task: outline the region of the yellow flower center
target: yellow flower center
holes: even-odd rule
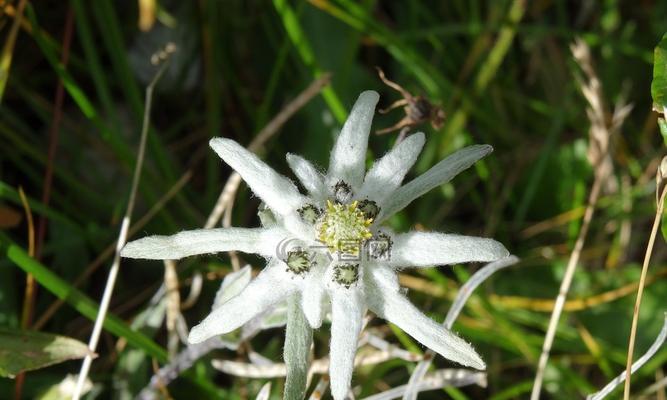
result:
[[[334,203],[328,200],[327,205],[319,230],[319,240],[326,244],[329,248],[331,252],[338,251],[345,254],[358,255],[365,240],[370,239],[372,235],[368,227],[372,224],[373,218],[366,218],[364,214],[357,206],[359,202],[355,201],[347,205]]]

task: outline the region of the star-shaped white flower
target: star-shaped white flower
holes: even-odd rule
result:
[[[332,394],[335,399],[343,399],[349,390],[358,338],[366,309],[395,324],[424,345],[455,362],[482,370],[486,365],[469,344],[422,313],[401,293],[397,277],[398,269],[471,262],[490,262],[510,255],[503,245],[491,239],[440,233],[413,232],[397,234],[382,226],[382,222],[430,190],[445,183],[493,150],[489,145],[476,145],[465,148],[444,159],[420,176],[401,186],[402,180],[415,161],[425,142],[424,133],[417,133],[408,137],[380,159],[366,173],[365,164],[368,138],[378,96],[377,92],[367,91],[360,95],[335,143],[326,175],[300,156],[288,154],[286,160],[308,194],[302,194],[292,181],[276,172],[257,157],[232,140],[221,138],[211,139],[210,145],[222,159],[240,174],[252,190],[265,204],[262,228],[225,228],[184,231],[171,236],[151,236],[128,243],[121,253],[123,257],[154,259],[178,259],[193,255],[234,250],[261,255],[267,259],[267,266],[243,291],[217,308],[190,332],[189,341],[195,343],[232,331],[272,306],[286,299],[300,306],[291,309],[288,321],[285,355],[286,364],[307,363],[306,355],[294,354],[294,348],[307,353],[312,328],[318,328],[329,305],[331,313],[330,372]],[[292,365],[292,370],[305,370],[308,366]]]

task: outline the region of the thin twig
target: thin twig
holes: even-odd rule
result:
[[[212,351],[218,349],[222,349],[237,350],[240,344],[255,337],[261,331],[262,325],[257,322],[265,317],[266,313],[262,313],[251,320],[245,327],[252,325],[249,329],[242,329],[241,336],[237,341],[229,341],[217,336],[200,343],[189,345],[185,348],[167,364],[158,370],[151,378],[148,385],[143,389],[137,397],[138,400],[153,400],[157,398],[155,391],[166,386],[174,380],[184,371],[188,369],[197,361]],[[160,288],[153,298],[157,299],[164,295],[164,289]]]
[[[471,385],[477,385],[481,387],[486,387],[487,383],[487,377],[485,372],[463,369],[442,369],[426,375],[418,384],[416,390],[419,392],[440,389],[444,387],[459,387]],[[364,400],[387,400],[399,398],[407,391],[409,385],[402,385],[383,392],[364,398]]]
[[[667,186],[664,186],[659,198],[657,210],[653,224],[643,263],[636,300],[634,307],[633,316],[629,340],[626,367],[626,379],[624,389],[624,399],[628,400],[630,395],[632,361],[636,336],[639,312],[640,308],[649,264],[653,249],[658,228],[663,214],[665,199],[667,192]],[[659,168],[657,174],[662,174]]]
[[[631,365],[631,373],[635,373],[640,368],[649,360],[653,357],[655,353],[659,350],[667,338],[667,312],[664,315],[664,320],[662,328],[656,339],[644,355],[641,356],[635,363]],[[599,392],[587,396],[587,400],[600,400],[604,398],[616,388],[620,384],[625,381],[627,382],[627,376],[625,371],[624,371],[608,384]]]
[[[329,384],[329,377],[327,374],[323,374],[317,384],[315,388],[309,397],[309,400],[321,400],[321,399],[325,392]]]
[[[64,86],[62,80],[58,79],[55,95],[53,116],[50,127],[49,134],[48,159],[44,177],[42,196],[41,202],[45,206],[49,205],[52,186],[54,164],[59,138],[60,127],[62,118],[62,110],[64,99]],[[61,63],[65,68],[68,63],[73,31],[74,12],[71,6],[68,9],[63,36],[63,43],[61,59]],[[42,215],[39,220],[37,233],[36,256],[40,258],[46,231],[47,219]]]
[[[664,375],[660,367],[657,372],[661,374],[656,376],[656,382],[646,388],[638,398],[637,400],[644,400],[658,398],[655,400],[662,400],[665,398],[664,391],[667,386],[667,379]]]
[[[492,275],[499,270],[515,264],[520,260],[515,256],[510,256],[488,264],[474,273],[471,277],[460,289],[443,323],[445,329],[451,330],[455,321],[469,298],[477,287]],[[416,366],[405,388],[403,398],[405,400],[411,399],[416,399],[421,383],[426,375],[429,368],[435,355],[434,351],[430,349],[425,352],[422,360]]]
[[[285,377],[287,372],[285,363],[275,363],[268,365],[260,365],[242,362],[225,360],[212,360],[213,367],[227,374],[239,377],[250,378],[262,378],[260,379]],[[394,359],[403,359],[403,355],[392,350],[379,350],[365,353],[358,353],[355,357],[354,364],[355,368],[360,367],[379,364]],[[329,369],[329,357],[312,361],[308,374],[325,374]],[[409,360],[414,361],[414,356]]]
[[[146,89],[145,98],[145,108],[137,160],[134,171],[129,198],[125,214],[123,218],[115,252],[114,259],[107,278],[107,282],[105,288],[88,346],[90,354],[94,354],[98,343],[102,328],[108,309],[118,273],[120,264],[120,252],[127,240],[127,235],[134,206],[143,163],[150,119],[150,114],[154,87],[168,65],[167,59],[163,62],[155,76]],[[92,362],[92,355],[87,355],[84,359],[78,378],[76,387],[73,396],[73,400],[79,400],[86,379]]]
[[[164,260],[164,283],[166,290],[166,324],[168,336],[168,350],[169,358],[173,358],[178,353],[179,337],[177,330],[177,323],[181,314],[180,311],[180,301],[179,284],[176,269],[176,264],[174,260]]]
[[[369,345],[379,350],[391,352],[395,357],[406,361],[413,362],[421,360],[423,357],[418,354],[410,352],[395,345],[378,336],[366,332],[365,337],[365,342]]]
[[[664,384],[663,386],[657,385],[658,382],[665,381],[665,377],[664,372],[662,368],[658,368],[656,371],[656,384],[652,385],[651,386],[656,388],[656,400],[667,400],[667,395],[665,392]]]
[[[451,330],[455,321],[463,308],[468,299],[476,288],[493,274],[499,270],[516,264],[520,260],[515,256],[511,255],[507,257],[488,264],[475,273],[461,288],[455,300],[447,314],[444,324],[445,328]]]
[[[181,304],[181,310],[185,310],[192,307],[198,299],[202,289],[203,285],[203,278],[202,274],[194,274],[191,280],[190,285],[190,291],[187,296],[185,300]]]
[[[178,377],[182,371],[190,368],[199,359],[214,350],[219,349],[236,349],[235,343],[228,342],[217,336],[195,345],[190,345],[170,361],[170,363],[164,366],[154,373],[149,382],[148,386],[143,389],[137,396],[137,400],[152,400],[157,398],[155,390],[162,387],[166,387],[169,383]]]
[[[224,213],[222,226],[225,228],[230,228],[232,225],[232,219],[233,209],[236,197],[236,190],[233,195],[232,195],[227,203],[226,208]],[[241,268],[241,261],[236,251],[230,251],[229,254],[233,270],[238,272]]]
[[[220,194],[213,209],[210,214],[204,226],[204,229],[210,229],[217,225],[220,220],[231,197],[235,196],[237,190],[242,180],[241,176],[234,171],[229,177]]]

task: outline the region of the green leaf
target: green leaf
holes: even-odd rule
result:
[[[0,328],[0,376],[12,378],[19,373],[42,368],[69,360],[84,358],[89,352],[85,344],[75,339],[48,333],[5,328]]]
[[[658,124],[661,135],[665,144],[667,145],[667,121],[664,121],[666,120],[662,118],[658,118]]]
[[[654,63],[653,80],[651,86],[651,92],[655,106],[661,112],[667,105],[667,32],[662,38],[654,52]]]

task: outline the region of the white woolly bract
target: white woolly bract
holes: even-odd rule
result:
[[[308,200],[301,195],[292,181],[279,174],[261,160],[254,154],[232,140],[223,138],[213,138],[209,143],[211,148],[229,165],[240,175],[256,195],[262,199],[270,209],[277,213],[284,215],[294,211]]]
[[[282,301],[290,294],[297,290],[297,285],[285,275],[282,263],[275,261],[269,264],[242,292],[214,310],[199,324],[192,329],[187,340],[192,344],[199,343],[212,337],[230,332],[236,329],[258,314]]]
[[[349,290],[341,289],[331,291],[332,311],[332,317],[330,351],[330,366],[331,392],[334,400],[344,400],[350,388],[358,339],[362,324],[362,319],[366,308],[360,291],[355,289]]]
[[[366,288],[368,292],[367,301],[369,309],[381,317],[393,323],[425,346],[432,349],[446,358],[466,366],[472,367],[480,370],[485,368],[485,364],[472,346],[456,335],[420,312],[412,303],[394,288],[384,285],[382,280],[375,280],[371,278],[367,282]]]
[[[443,184],[449,181],[455,176],[464,170],[468,168],[477,161],[492,152],[493,148],[488,145],[473,145],[460,150],[444,159],[424,173],[396,190],[391,196],[385,205],[377,222],[381,222],[404,208],[417,198],[423,195],[434,188]]]
[[[327,177],[328,184],[332,185],[341,179],[356,189],[360,187],[365,175],[365,160],[369,134],[376,105],[379,99],[378,93],[373,91],[365,91],[360,95],[342,129],[334,145],[330,158],[330,162]]]
[[[290,168],[303,186],[313,198],[321,201],[325,199],[327,195],[327,189],[324,177],[311,162],[298,155],[288,153],[285,157]]]
[[[316,267],[305,279],[301,299],[303,312],[308,322],[313,329],[317,329],[321,326],[323,317],[323,304],[326,294],[325,288],[322,282],[324,278],[324,267]]]
[[[425,137],[423,133],[419,132],[409,136],[397,145],[380,159],[376,161],[366,175],[359,196],[361,198],[369,198],[381,204],[390,195],[399,187],[405,176],[416,160],[425,142]]]
[[[393,245],[390,259],[387,264],[395,268],[407,267],[416,267],[444,265],[473,262],[489,262],[506,257],[510,254],[502,244],[492,239],[460,235],[431,232],[411,232],[402,234],[398,234],[393,237]]]
[[[246,265],[246,266],[237,271],[234,271],[226,275],[222,283],[220,288],[216,294],[212,307],[212,310],[214,310],[222,305],[245,289],[250,282],[252,277],[251,274],[252,270],[250,265]]]
[[[267,257],[274,256],[276,247],[288,234],[283,228],[218,228],[216,229],[202,229],[185,231],[169,236],[158,235],[145,237],[128,243],[121,251],[121,256],[128,258],[165,260],[170,259],[175,260],[194,255],[206,254],[227,251],[238,251],[257,254]]]

